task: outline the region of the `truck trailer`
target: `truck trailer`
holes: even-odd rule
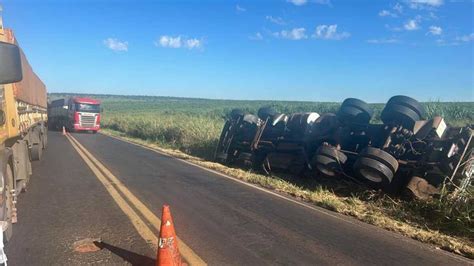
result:
[[[403,95],[398,95],[391,98],[382,110],[380,117],[382,123],[370,123],[373,113],[370,105],[359,99],[349,98],[342,103],[337,113],[327,113],[320,115],[314,112],[285,115],[269,107],[260,108],[257,115],[250,114],[238,109],[231,110],[221,134],[215,153],[215,161],[228,165],[237,164],[268,174],[274,170],[281,170],[298,175],[330,178],[343,177],[377,190],[382,190],[390,194],[425,200],[440,195],[442,191],[447,191],[460,200],[465,199],[470,192],[474,181],[474,127],[470,125],[459,127],[450,126],[442,117],[436,116],[426,120],[424,106],[414,99]]]
[[[12,224],[17,222],[16,204],[18,195],[25,189],[32,172],[31,161],[41,159],[43,150],[47,145],[47,95],[46,86],[33,71],[23,51],[19,47],[12,30],[4,29],[0,13],[0,223],[3,233],[5,243],[12,237]]]
[[[94,133],[98,132],[100,128],[100,101],[91,98],[81,97],[69,97],[71,98],[66,98],[54,100],[48,105],[48,110],[49,124],[50,128],[58,130],[62,129],[63,126],[70,132],[90,131]]]

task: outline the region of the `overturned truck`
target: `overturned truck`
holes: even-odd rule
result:
[[[373,112],[368,104],[361,100],[352,98],[346,99],[336,113],[319,114],[314,112],[289,114],[282,114],[269,107],[260,108],[256,116],[238,109],[232,110],[223,128],[215,154],[215,161],[225,164],[240,164],[268,174],[272,171],[281,170],[298,175],[310,174],[319,176],[330,177],[342,176],[361,181],[371,188],[380,189],[392,194],[406,193],[417,198],[425,199],[437,194],[443,188],[448,188],[458,195],[465,194],[472,182],[472,175],[474,170],[473,137],[473,126],[457,127],[449,127],[441,116],[425,120],[425,109],[418,101],[406,96],[394,96],[386,104],[380,115],[381,124],[371,123]]]

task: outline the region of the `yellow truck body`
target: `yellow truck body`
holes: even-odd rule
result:
[[[8,241],[12,234],[13,224],[17,222],[16,204],[18,196],[25,188],[32,173],[31,161],[41,159],[43,151],[47,144],[47,96],[46,87],[33,70],[20,47],[19,52],[19,58],[21,62],[21,72],[24,79],[15,83],[0,85],[0,227],[3,231],[4,241]],[[19,45],[11,30],[4,29],[0,13],[0,41],[6,45]],[[11,67],[6,63],[5,67]],[[19,68],[15,71],[19,72]]]

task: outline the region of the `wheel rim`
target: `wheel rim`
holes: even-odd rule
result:
[[[382,182],[383,178],[383,176],[377,171],[373,169],[362,169],[361,168],[360,173],[362,176],[370,181],[377,183],[378,183]]]
[[[335,176],[336,173],[335,172],[333,169],[325,165],[321,164],[317,164],[316,166],[318,170],[322,173],[327,176]]]

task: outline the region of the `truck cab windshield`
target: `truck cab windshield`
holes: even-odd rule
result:
[[[100,105],[98,104],[90,104],[76,103],[76,111],[84,112],[88,112],[99,113],[100,111]]]

